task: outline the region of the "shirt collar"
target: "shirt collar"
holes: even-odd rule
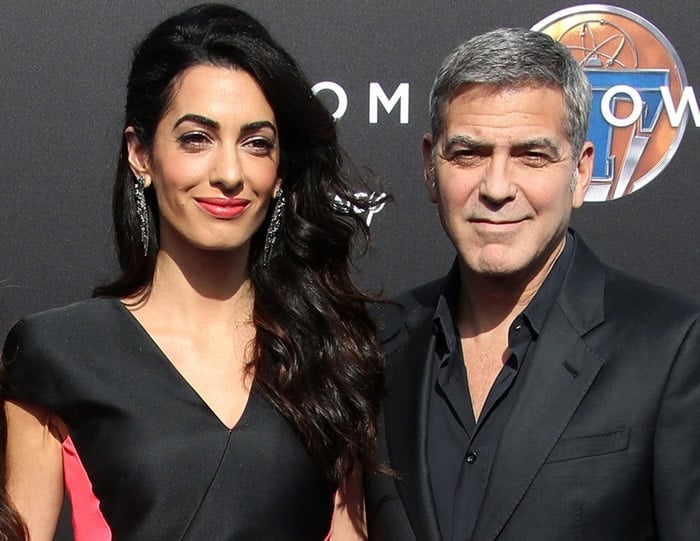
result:
[[[564,280],[565,275],[572,257],[574,244],[575,240],[571,232],[567,231],[566,235],[564,248],[533,298],[524,310],[523,315],[535,337],[539,336],[545,321],[547,314],[554,303],[558,293]]]
[[[452,351],[453,346],[456,342],[457,337],[457,333],[454,321],[454,316],[456,313],[460,286],[461,282],[458,262],[456,257],[443,284],[438,300],[433,321],[435,334],[438,341],[443,340],[445,341],[438,344],[438,348],[442,347],[448,352]]]

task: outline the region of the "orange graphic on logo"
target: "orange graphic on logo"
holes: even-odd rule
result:
[[[658,29],[640,16],[622,8],[600,5],[585,5],[562,10],[537,23],[533,29],[546,33],[567,47],[585,70],[593,88],[594,95],[589,137],[595,144],[597,154],[592,183],[586,196],[587,201],[604,201],[624,196],[644,186],[653,180],[668,163],[677,149],[685,129],[687,118],[685,114],[673,126],[668,112],[674,115],[686,85],[685,72],[674,48]]]

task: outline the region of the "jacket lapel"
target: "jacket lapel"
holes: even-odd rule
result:
[[[494,541],[517,507],[599,372],[604,360],[586,346],[580,337],[603,322],[603,305],[604,271],[588,248],[577,237],[574,255],[557,300],[549,313],[533,353],[527,361],[529,365],[524,378],[518,378],[512,391],[518,392],[518,397],[500,439],[472,541]]]
[[[386,438],[391,466],[399,477],[396,481],[398,492],[417,539],[423,541],[439,541],[440,537],[427,466],[426,446],[428,397],[431,378],[431,361],[434,349],[433,322],[434,308],[421,306],[408,315],[403,335],[397,342],[396,348],[387,352],[387,369],[386,379],[389,385],[384,403],[384,413],[386,424]]]

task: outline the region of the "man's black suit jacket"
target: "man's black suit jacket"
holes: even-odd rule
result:
[[[563,284],[538,339],[527,371],[515,382],[519,393],[498,445],[472,541],[614,541],[639,540],[700,541],[700,305],[667,290],[643,282],[601,264],[576,234],[574,253]],[[378,454],[398,473],[396,478],[374,475],[366,477],[366,501],[370,541],[440,541],[426,456],[427,411],[432,353],[432,321],[442,281],[436,281],[412,291],[400,299],[406,310],[388,308],[380,320],[380,334],[387,355],[386,394],[379,422]]]

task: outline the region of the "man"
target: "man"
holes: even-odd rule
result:
[[[568,50],[545,35],[521,29],[501,29],[473,38],[456,49],[441,66],[431,93],[431,134],[425,137],[423,149],[428,194],[458,255],[446,278],[420,287],[400,298],[405,310],[391,309],[380,324],[387,357],[386,396],[380,421],[379,452],[396,476],[370,476],[366,481],[367,514],[370,540],[423,541],[550,541],[700,540],[700,306],[669,291],[645,283],[601,264],[577,234],[568,228],[572,209],[581,206],[591,177],[593,147],[586,139],[591,86]]]

